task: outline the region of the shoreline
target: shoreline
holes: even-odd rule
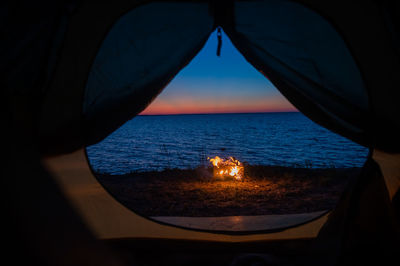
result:
[[[163,171],[140,172],[121,175],[113,175],[101,173],[95,173],[96,177],[109,193],[128,208],[143,216],[175,216],[198,217],[210,217],[244,215],[291,214],[312,212],[333,209],[350,179],[356,176],[361,168],[300,168],[273,166],[246,165],[243,181],[215,179],[212,175],[212,168],[201,167],[194,169],[167,169]]]

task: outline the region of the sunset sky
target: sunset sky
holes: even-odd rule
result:
[[[269,112],[276,112],[297,111],[279,92],[267,79],[250,65],[236,49],[224,33],[222,37],[222,49],[220,58],[216,56],[217,39],[215,31],[210,37],[205,46],[200,52],[171,82],[155,100],[152,104],[147,107],[141,114],[149,115],[164,114],[221,113]]]

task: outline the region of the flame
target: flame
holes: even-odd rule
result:
[[[233,177],[237,180],[241,180],[243,178],[244,168],[242,164],[239,161],[232,157],[230,157],[227,159],[223,159],[218,156],[216,156],[213,158],[208,157],[207,159],[211,162],[214,167],[214,175],[217,177],[223,177],[228,176]]]

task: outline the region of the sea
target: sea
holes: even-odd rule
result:
[[[87,156],[92,169],[98,172],[118,175],[133,172],[158,171],[173,168],[185,169],[208,165],[207,157],[219,156],[224,157],[232,156],[242,162],[254,165],[265,165],[299,167],[320,168],[332,167],[339,168],[361,167],[365,163],[368,153],[368,149],[353,142],[318,125],[299,112],[288,112],[285,113],[211,114],[170,115],[148,116],[140,115],[127,122],[102,141],[86,148]]]

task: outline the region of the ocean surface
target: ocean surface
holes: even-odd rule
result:
[[[168,168],[192,168],[207,164],[207,157],[223,156],[233,156],[239,160],[251,164],[322,168],[327,167],[345,168],[350,167],[361,167],[365,161],[368,153],[368,149],[329,131],[313,122],[300,113],[257,113],[255,114],[214,114],[190,115],[138,116],[129,121],[98,144],[87,147],[87,155],[92,168],[98,172],[114,174],[120,174],[139,171],[162,170]]]

